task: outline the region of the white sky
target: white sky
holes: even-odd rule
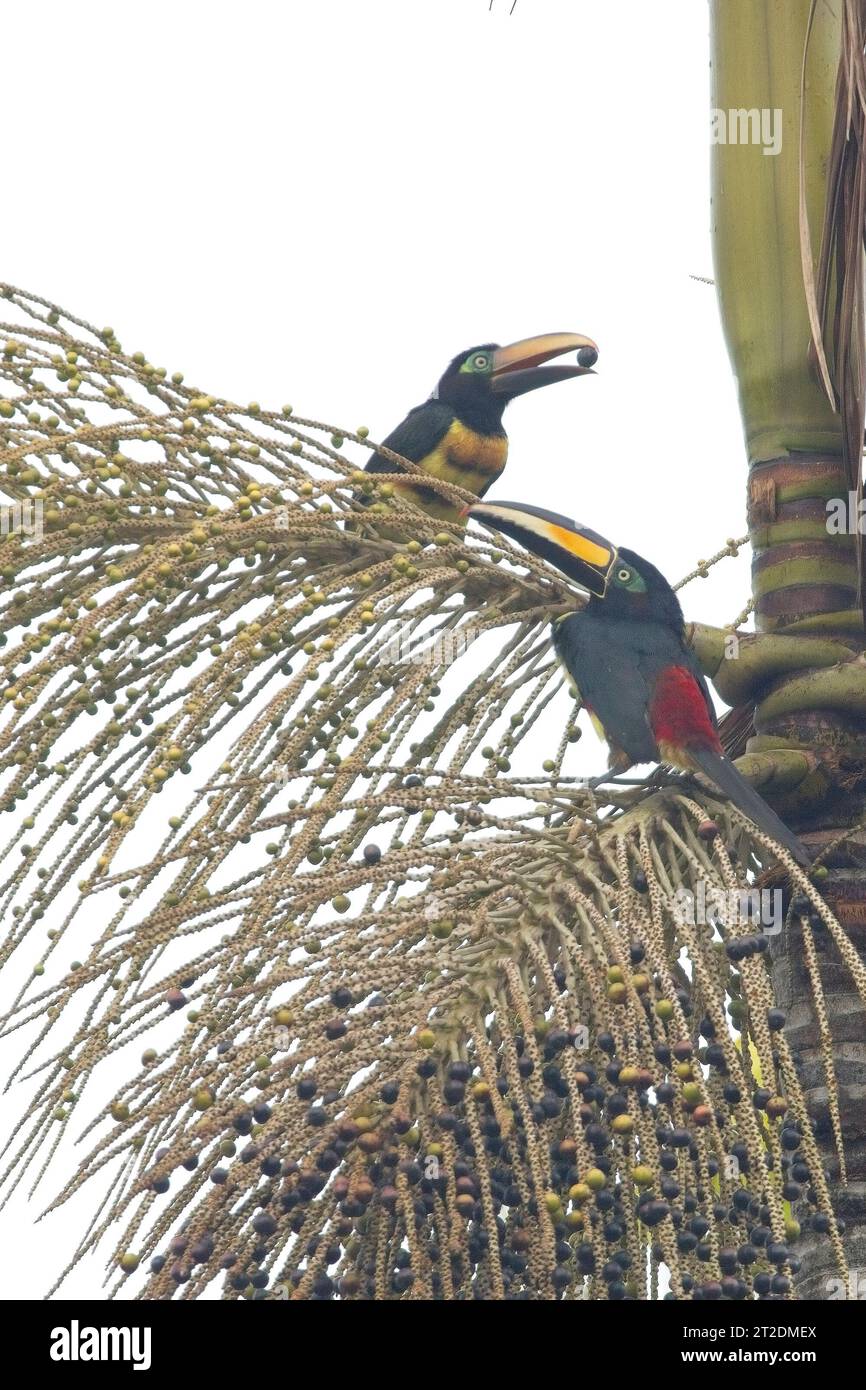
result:
[[[589,333],[600,345],[598,375],[518,399],[505,417],[512,444],[507,474],[492,495],[550,506],[647,555],[674,581],[745,526],[745,464],[734,390],[711,287],[688,277],[710,274],[707,6],[696,1],[516,0],[442,0],[301,0],[150,4],[132,7],[86,0],[74,6],[45,0],[5,11],[3,107],[7,116],[1,276],[99,324],[112,323],[123,344],[207,391],[274,406],[291,401],[298,413],[382,437],[429,392],[451,356],[474,343],[563,329]],[[0,1263],[0,1298],[39,1298],[80,1235],[85,1209],[76,1204],[34,1228],[40,1194],[0,1212],[0,1246],[15,1256]],[[726,623],[742,608],[749,588],[746,556],[722,564],[682,594],[687,617]],[[67,1296],[100,1297],[100,1264],[94,1261],[69,1278]],[[20,1116],[21,1094],[0,1097],[0,1130]],[[587,772],[604,768],[602,748],[587,738]],[[40,1189],[46,1201],[61,1183],[62,1164]],[[8,1074],[16,1047],[0,1051],[0,1078]]]

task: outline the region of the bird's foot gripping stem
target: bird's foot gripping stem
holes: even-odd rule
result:
[[[646,779],[640,778],[627,778],[621,775],[621,771],[614,767],[595,777],[577,779],[576,786],[593,791],[604,785],[611,783],[619,785],[644,785]]]
[[[625,769],[614,766],[602,774],[592,778],[577,779],[577,786],[594,792],[602,786],[611,784],[617,786],[638,786],[650,789],[659,786],[675,785],[698,789],[701,785],[691,772],[673,773],[667,768],[658,768],[648,776],[640,777],[628,777],[623,775]]]

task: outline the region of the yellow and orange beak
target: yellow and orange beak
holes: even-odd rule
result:
[[[467,516],[510,537],[541,558],[548,560],[592,595],[604,597],[610,575],[617,558],[616,548],[597,533],[557,514],[525,504],[509,502],[480,502],[467,509]]]
[[[493,356],[490,384],[492,392],[511,398],[557,381],[593,374],[593,367],[598,355],[598,349],[593,340],[580,334],[566,333],[552,333],[524,339],[496,349]],[[552,359],[573,352],[577,353],[577,364],[544,365]]]

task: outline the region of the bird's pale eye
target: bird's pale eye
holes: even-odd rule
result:
[[[632,572],[624,567],[617,570],[617,578],[620,583],[627,584],[632,578]]]
[[[472,365],[475,370],[484,371],[490,366],[490,358],[485,353],[478,353],[472,359]]]

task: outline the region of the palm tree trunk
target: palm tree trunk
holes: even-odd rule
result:
[[[748,515],[753,554],[752,584],[757,632],[836,638],[845,665],[810,669],[807,642],[800,670],[758,671],[750,692],[755,704],[755,735],[748,747],[754,766],[771,768],[784,749],[804,749],[811,755],[807,775],[776,798],[776,805],[817,853],[863,817],[866,782],[866,681],[851,656],[863,648],[855,534],[827,530],[827,501],[848,496],[849,482],[841,417],[833,410],[809,357],[810,327],[801,255],[800,180],[802,66],[811,0],[712,0],[712,102],[716,127],[739,135],[749,128],[742,112],[772,112],[782,137],[779,153],[766,153],[761,143],[715,143],[713,154],[713,233],[717,283],[723,326],[738,385],[749,467]],[[866,1016],[849,972],[818,931],[812,942],[796,919],[771,949],[774,991],[787,1016],[787,1037],[799,1061],[838,1215],[846,1222],[845,1246],[851,1269],[866,1269]],[[840,7],[816,7],[805,72],[803,189],[811,227],[822,227],[841,37]],[[866,931],[866,872],[838,853],[828,855],[829,875],[821,888],[862,955]],[[804,1230],[800,1244],[800,1297],[827,1298],[838,1284],[821,1243]],[[847,1187],[834,1144],[832,1119],[836,1102],[846,1143]],[[831,1035],[839,1097],[828,1093],[822,1054]],[[827,1014],[812,1004],[817,974],[823,991]],[[762,788],[771,798],[773,779],[769,774]]]

